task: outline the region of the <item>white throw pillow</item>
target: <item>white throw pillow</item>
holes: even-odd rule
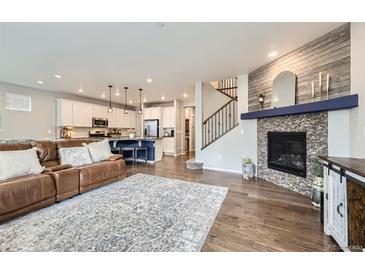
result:
[[[84,147],[71,147],[69,148],[59,148],[59,151],[60,161],[62,165],[67,164],[69,164],[73,166],[79,166],[91,164],[93,163],[91,159],[90,154],[88,148]]]
[[[108,139],[106,139],[100,142],[95,142],[88,144],[84,144],[84,146],[88,148],[93,162],[99,162],[107,159],[114,154],[111,153],[111,150]]]
[[[4,151],[0,151],[0,180],[5,180],[16,177],[30,175],[40,174],[45,169],[40,164],[39,159],[37,155],[37,149],[35,148],[26,150]]]

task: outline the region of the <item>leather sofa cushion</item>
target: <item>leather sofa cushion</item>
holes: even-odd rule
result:
[[[102,181],[120,177],[124,171],[122,167],[125,165],[123,160],[118,160],[114,161],[105,161],[97,163],[90,165],[78,167],[80,171],[80,187],[86,187],[91,185],[96,184]]]
[[[30,143],[17,143],[15,144],[0,144],[0,151],[9,151],[20,150],[24,150],[31,149],[32,147]]]
[[[45,168],[49,168],[57,166],[60,166],[60,164],[59,160],[54,160],[56,161],[47,161],[42,163],[42,164]]]
[[[38,156],[42,165],[46,162],[53,161],[51,162],[58,161],[57,146],[58,145],[54,142],[50,141],[35,141],[31,142],[31,144],[33,147],[37,148]]]
[[[38,175],[35,175],[19,177],[0,182],[0,215],[8,213],[31,205],[55,196],[56,194],[55,185],[51,177],[47,174],[42,174]]]
[[[81,139],[77,139],[75,140],[68,140],[58,141],[57,143],[57,147],[60,148],[78,147],[82,147],[84,142],[85,143],[88,144],[96,141],[98,140]]]
[[[109,161],[115,161],[121,159],[123,159],[123,156],[119,154],[115,154],[111,156],[106,160]]]
[[[79,194],[79,169],[75,168],[68,168],[66,169],[60,170],[47,173],[48,174],[52,177],[55,183],[56,187],[56,201],[60,201],[71,197]]]
[[[44,170],[44,172],[54,172],[63,170],[67,169],[72,168],[72,165],[66,164],[64,165],[59,165],[48,167],[47,166]]]

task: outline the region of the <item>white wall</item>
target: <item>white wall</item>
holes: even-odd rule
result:
[[[6,83],[0,83],[0,126],[1,130],[0,139],[14,139],[51,138],[55,137],[56,131],[56,118],[55,114],[56,104],[55,98],[53,94],[48,94],[40,91]],[[32,104],[32,112],[27,112],[9,111],[5,110],[5,95],[7,92],[31,96]]]
[[[174,102],[175,123],[175,155],[179,155],[183,153],[183,139],[182,137],[184,136],[182,126],[184,120],[183,117],[184,117],[183,108],[181,102],[181,101],[175,99]]]
[[[365,158],[365,68],[365,23],[351,23],[351,89],[352,93],[359,93],[359,107],[351,110],[350,117],[351,124],[350,125],[350,132],[351,154],[352,157],[361,158]]]
[[[240,120],[241,135],[243,133],[243,140],[244,144],[242,152],[243,157],[251,159],[253,163],[257,166],[257,119],[250,120]],[[239,114],[243,113],[248,112],[248,75],[242,75],[238,77],[238,91],[240,96],[241,94],[241,98],[239,101]],[[257,169],[256,172],[257,174]]]
[[[104,105],[108,105],[107,101],[101,101],[65,93],[46,91],[4,82],[0,82],[0,139],[34,139],[55,138],[57,133],[56,124],[56,98],[62,98]],[[31,96],[32,100],[32,112],[25,112],[9,111],[5,110],[5,95],[7,92]],[[87,136],[89,129],[74,129],[74,137]]]
[[[217,91],[216,90],[209,82],[204,82],[203,85],[203,103],[204,101],[203,108],[203,120],[205,120],[214,113],[222,106],[230,100],[230,98]]]
[[[329,111],[328,114],[328,155],[336,157],[351,157],[351,149],[350,142],[351,144],[350,135],[350,110],[340,110],[336,111]]]
[[[199,81],[195,83],[195,122],[196,128],[195,133],[196,139],[195,137],[196,143],[195,142],[196,155],[196,159],[200,158],[201,149],[202,147],[202,127],[201,127],[203,120],[203,100],[202,102],[203,96],[203,82]]]
[[[257,161],[257,141],[256,120],[246,121],[240,121],[240,114],[248,109],[247,103],[248,93],[248,75],[242,75],[238,77],[238,88],[237,92],[238,98],[238,119],[240,122],[238,126],[224,136],[207,147],[203,150],[201,150],[202,144],[202,126],[201,128],[203,112],[203,87],[202,82],[197,82],[195,87],[196,99],[195,101],[196,105],[195,113],[196,123],[196,159],[199,160],[204,161],[204,168],[209,169],[221,170],[239,173],[241,173],[241,161],[242,157],[248,157],[252,159],[255,164]]]

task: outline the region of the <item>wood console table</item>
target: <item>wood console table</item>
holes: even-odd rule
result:
[[[324,166],[324,191],[325,195],[324,206],[324,230],[326,234],[332,236],[343,250],[348,251],[365,251],[365,159],[345,158],[320,156]]]

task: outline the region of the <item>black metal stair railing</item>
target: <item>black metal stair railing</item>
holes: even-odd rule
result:
[[[219,81],[217,91],[222,93],[230,98],[230,100],[211,115],[203,121],[202,128],[202,150],[208,146],[223,136],[234,128],[239,124],[238,117],[238,111],[237,107],[238,103],[237,96],[237,79],[235,78]]]
[[[216,90],[233,99],[237,97],[237,78],[231,78],[229,79],[218,81],[218,87]]]

